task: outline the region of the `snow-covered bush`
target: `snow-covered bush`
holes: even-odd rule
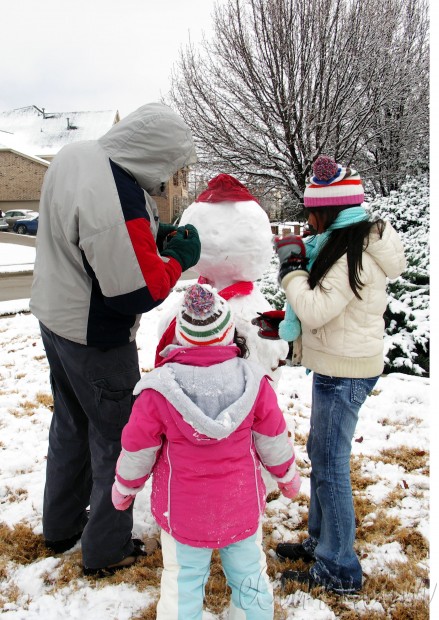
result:
[[[389,197],[378,197],[366,204],[372,214],[389,221],[402,237],[407,260],[407,268],[403,275],[388,284],[388,307],[385,315],[386,323],[385,348],[385,373],[392,370],[410,374],[429,375],[429,347],[430,333],[429,310],[430,295],[429,276],[429,236],[430,232],[429,185],[427,178],[406,179],[400,190],[391,192]]]
[[[391,222],[402,238],[408,263],[406,271],[398,278],[388,283],[388,307],[385,314],[386,328],[384,342],[385,374],[392,371],[425,376],[429,374],[429,341],[430,337],[429,312],[429,190],[427,178],[419,179],[407,179],[399,191],[394,191],[387,197],[376,197],[364,205],[375,218],[380,217]],[[277,284],[278,260],[274,254],[269,268],[258,283],[263,293],[273,308],[280,309],[284,308],[285,296]]]
[[[286,298],[284,293],[277,282],[277,278],[279,267],[279,262],[276,254],[273,250],[273,255],[269,267],[258,282],[259,287],[266,298],[274,309],[280,310],[284,309]]]

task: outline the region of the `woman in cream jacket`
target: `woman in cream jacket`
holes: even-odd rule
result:
[[[299,236],[278,241],[277,248],[280,261],[279,280],[289,303],[302,325],[302,365],[313,372],[311,425],[307,446],[312,468],[308,530],[310,535],[301,543],[280,543],[277,548],[278,556],[314,562],[309,571],[284,571],[283,578],[341,593],[357,592],[362,586],[362,569],[353,547],[355,536],[355,520],[350,479],[351,444],[361,407],[383,370],[384,312],[387,304],[386,279],[400,276],[406,265],[401,240],[390,224],[381,220],[372,223],[363,207],[364,193],[360,177],[355,170],[342,167],[329,157],[320,156],[314,164],[314,175],[305,190],[304,201],[310,227],[317,234],[306,241],[306,248]]]

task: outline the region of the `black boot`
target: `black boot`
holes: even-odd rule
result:
[[[69,538],[56,541],[45,540],[45,546],[51,551],[56,554],[63,553],[68,550],[72,548],[81,537],[82,535],[82,531]]]
[[[98,579],[110,576],[119,571],[132,566],[139,557],[152,555],[156,550],[161,548],[160,542],[154,538],[148,538],[146,542],[137,538],[132,539],[134,547],[130,555],[118,562],[109,566],[100,568],[90,568],[83,566],[83,575],[94,577]]]
[[[301,543],[279,543],[276,549],[276,553],[279,558],[283,560],[289,560],[293,561],[301,559],[305,562],[311,562],[315,560],[315,558],[313,554],[307,551]]]
[[[317,587],[321,587],[330,592],[342,595],[346,595],[355,594],[361,590],[361,586],[355,587],[352,582],[347,584],[342,583],[339,579],[334,579],[322,580],[311,575],[309,571],[301,571],[287,570],[282,573],[281,578],[281,584],[283,589],[289,581],[291,581],[308,586],[308,590]]]

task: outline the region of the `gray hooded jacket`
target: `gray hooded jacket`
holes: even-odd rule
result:
[[[190,131],[182,119],[165,105],[154,103],[145,105],[123,119],[97,141],[84,141],[65,146],[54,159],[46,174],[42,189],[36,257],[30,307],[35,316],[53,332],[72,341],[101,348],[111,348],[134,340],[141,314],[153,308],[164,300],[181,274],[181,265],[174,259],[159,256],[155,242],[158,221],[156,205],[147,192],[166,181],[179,169],[197,161]]]

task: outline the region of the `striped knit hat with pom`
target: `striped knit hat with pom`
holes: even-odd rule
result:
[[[235,327],[231,310],[227,301],[222,298],[208,285],[195,284],[187,288],[182,305],[177,316],[175,334],[178,342],[185,346],[228,345],[233,342]]]
[[[304,196],[304,204],[305,208],[353,205],[361,205],[364,201],[364,191],[361,179],[357,171],[351,168],[346,168],[336,163],[334,159],[330,157],[322,155],[317,158],[313,165],[313,170],[314,174],[311,178],[305,189]]]

